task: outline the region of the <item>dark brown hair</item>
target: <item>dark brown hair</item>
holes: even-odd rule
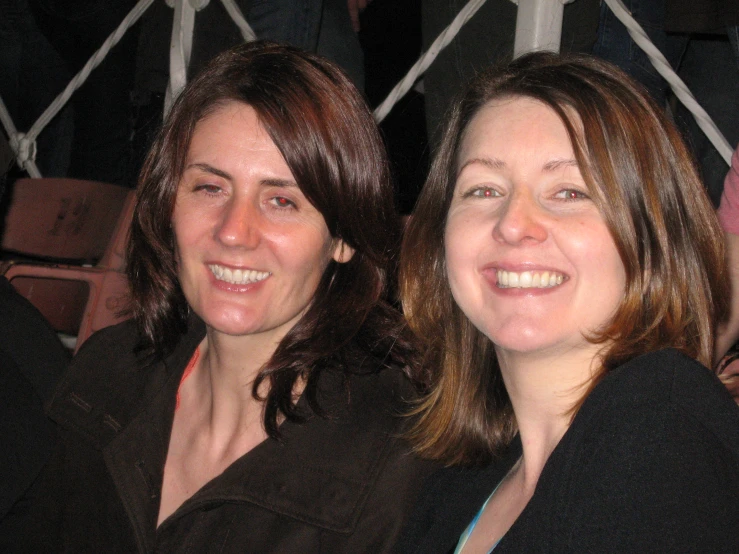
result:
[[[146,160],[139,181],[138,196],[128,250],[128,276],[132,287],[133,313],[141,334],[143,348],[159,358],[171,350],[186,330],[188,306],[178,282],[171,221],[177,189],[196,124],[224,104],[235,101],[251,106],[284,158],[304,196],[322,213],[332,237],[341,239],[356,251],[348,263],[329,262],[308,311],[284,338],[254,384],[254,394],[265,379],[270,385],[265,402],[265,426],[270,436],[278,436],[277,421],[280,413],[293,420],[300,420],[291,395],[297,378],[307,379],[305,394],[313,411],[321,412],[315,400],[315,386],[321,369],[357,367],[363,359],[372,367],[392,365],[405,367],[411,354],[400,315],[385,302],[388,280],[392,275],[399,238],[399,228],[392,197],[392,186],[382,140],[366,104],[344,73],[329,61],[291,47],[265,42],[252,42],[220,54],[181,92]]]
[[[453,108],[441,145],[403,241],[401,260],[400,289],[405,313],[414,332],[425,341],[425,366],[432,375],[431,391],[417,408],[421,419],[411,434],[421,454],[450,463],[487,463],[513,437],[516,423],[491,342],[475,328],[454,302],[446,279],[443,236],[445,223],[454,190],[460,145],[469,123],[487,102],[504,97],[529,97],[554,109],[566,126],[581,173],[613,237],[627,274],[623,300],[607,327],[587,340],[604,346],[601,368],[579,403],[607,372],[635,356],[671,346],[710,367],[716,321],[723,319],[729,287],[724,265],[723,235],[688,150],[673,125],[640,87],[614,66],[592,57],[535,52],[475,78]]]

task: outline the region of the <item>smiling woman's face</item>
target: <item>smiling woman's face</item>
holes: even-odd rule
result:
[[[542,103],[529,98],[516,97],[497,100],[483,107],[469,124],[460,149],[458,175],[445,229],[445,254],[447,274],[454,299],[473,324],[495,343],[499,355],[508,352],[534,352],[555,354],[572,349],[592,348],[583,335],[601,329],[611,318],[624,296],[625,271],[613,239],[581,176],[565,126],[554,111]]]
[[[188,303],[212,330],[231,335],[259,334],[276,344],[302,316],[312,299],[322,275],[332,257],[338,260],[341,255],[341,242],[332,238],[321,213],[305,198],[280,152],[250,106],[232,101],[197,123],[189,149],[185,169],[179,184],[172,223],[176,241],[179,280]]]

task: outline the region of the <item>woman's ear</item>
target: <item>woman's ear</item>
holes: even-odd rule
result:
[[[334,247],[334,250],[332,258],[338,263],[345,263],[351,260],[355,252],[353,248],[349,246],[342,240],[336,240]]]

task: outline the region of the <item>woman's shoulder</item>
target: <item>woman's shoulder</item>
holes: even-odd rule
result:
[[[57,390],[62,389],[82,383],[94,384],[103,381],[115,380],[116,375],[120,374],[122,368],[129,368],[135,365],[136,359],[135,349],[138,341],[138,335],[135,325],[130,319],[112,326],[104,328],[94,333],[80,348],[73,358],[61,380]]]
[[[77,432],[100,446],[99,434],[95,428],[105,426],[91,423],[100,419],[95,414],[110,411],[106,408],[118,397],[124,394],[136,367],[135,348],[138,336],[134,323],[129,320],[96,332],[82,345],[60,380],[47,409],[50,416],[63,428]]]
[[[637,357],[610,372],[596,387],[583,405],[583,416],[593,415],[598,418],[616,419],[616,429],[622,425],[630,426],[641,416],[656,418],[660,414],[679,414],[694,421],[696,425],[733,443],[739,454],[739,409],[724,386],[710,370],[695,360],[672,348],[645,354]],[[622,419],[625,413],[631,414],[629,418]],[[679,418],[668,418],[669,422]]]
[[[404,345],[398,348],[404,352],[399,355],[394,341],[368,341],[366,336],[363,341],[357,337],[345,345],[337,355],[331,357],[328,363],[321,364],[319,375],[319,388],[325,390],[341,389],[341,399],[347,393],[348,404],[368,404],[360,409],[400,412],[406,413],[419,394],[418,384],[412,380],[412,372],[406,364],[412,362],[412,356],[407,356]]]
[[[541,518],[517,529],[516,538],[525,542],[527,532],[545,541],[564,540],[568,547],[577,551],[608,552],[643,551],[732,551],[739,538],[739,515],[736,508],[739,497],[739,410],[718,380],[707,368],[675,350],[669,349],[637,357],[609,373],[588,397],[542,472],[532,508]]]
[[[692,358],[673,348],[667,348],[636,356],[608,373],[601,383],[615,388],[632,386],[637,381],[646,386],[645,394],[653,390],[666,390],[664,385],[677,379],[678,383],[686,377],[695,377],[706,382],[710,379],[711,372],[704,366]]]
[[[370,370],[370,365],[367,361],[360,370],[355,367],[347,367],[324,370],[320,373],[316,387],[316,407],[329,420],[341,420],[345,425],[356,426],[366,432],[383,434],[400,435],[408,419],[405,415],[412,409],[414,400],[418,397],[417,389],[402,369],[395,367],[376,367]]]
[[[656,450],[685,449],[685,441],[704,444],[708,448],[717,448],[739,463],[739,409],[723,385],[711,371],[698,362],[674,349],[665,349],[639,356],[608,373],[586,399],[573,421],[565,442],[571,448],[599,449],[604,463],[608,464],[607,453],[613,453],[616,464],[620,454],[613,447],[619,442],[635,465],[639,463],[638,457],[642,456],[647,464]]]
[[[134,321],[128,320],[96,332],[81,347],[62,377],[47,408],[49,415],[64,428],[82,435],[99,447],[114,436],[147,400],[150,396],[171,380],[175,368],[183,369],[202,336],[194,330],[183,337],[173,353],[167,358],[160,360],[138,350],[140,336]]]
[[[62,382],[82,382],[89,383],[121,379],[125,380],[134,375],[140,374],[142,369],[156,365],[159,361],[170,367],[184,367],[195,349],[205,335],[204,324],[198,319],[190,318],[187,332],[182,335],[172,351],[162,358],[153,354],[153,350],[142,348],[141,334],[134,320],[130,319],[95,332],[80,348],[72,360]]]
[[[74,362],[87,358],[115,358],[125,355],[133,354],[136,346],[139,341],[139,334],[135,323],[132,319],[128,319],[119,323],[100,329],[90,336],[81,346],[74,359]]]

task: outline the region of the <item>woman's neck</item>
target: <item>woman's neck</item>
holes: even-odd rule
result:
[[[233,337],[208,330],[206,337],[200,344],[200,356],[191,376],[183,383],[180,391],[181,407],[197,415],[201,426],[214,432],[213,441],[222,443],[224,449],[234,438],[252,434],[263,435],[262,418],[263,403],[252,395],[254,381],[262,368],[273,355],[276,345],[265,345],[245,337]],[[268,390],[266,382],[260,389],[260,395],[265,396]]]
[[[574,349],[552,355],[537,355],[499,352],[498,357],[504,382],[511,401],[523,448],[521,469],[525,487],[533,489],[548,458],[570,426],[572,410],[587,389],[597,367],[598,353],[601,347],[596,345],[589,345],[581,349]]]
[[[251,397],[251,386],[261,370],[267,363],[277,349],[278,343],[268,342],[252,336],[231,336],[209,329],[203,342],[205,347],[204,357],[208,360],[207,369],[212,374],[213,387],[223,389],[223,394],[239,395],[245,400]]]
[[[206,483],[221,473],[235,461],[268,438],[262,421],[263,403],[252,396],[253,384],[259,371],[272,355],[276,346],[269,348],[254,341],[244,340],[250,338],[221,336],[209,330],[199,347],[200,353],[188,378],[181,382],[178,395],[179,403],[174,418],[165,467],[159,518],[159,524]],[[267,391],[266,386],[260,392],[263,397]]]

